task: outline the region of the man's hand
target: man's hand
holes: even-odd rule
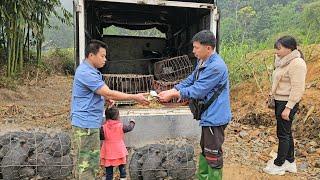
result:
[[[141,93],[137,94],[134,94],[133,97],[134,100],[141,104],[146,105],[150,104],[150,103],[146,98],[145,96],[149,94],[147,93]]]
[[[105,97],[106,99],[119,100],[134,100],[144,105],[148,105],[150,103],[144,96],[144,95],[148,95],[148,93],[132,94],[128,94],[121,92],[113,90],[110,90],[108,86],[106,84],[95,92],[100,95]]]
[[[281,115],[282,119],[290,121],[288,120],[290,120],[289,117],[291,110],[290,108],[286,107],[282,113]]]
[[[107,99],[106,101],[108,105],[108,109],[109,108],[115,105],[115,101],[110,99]]]
[[[158,95],[160,102],[168,102],[174,98],[180,98],[180,94],[179,91],[178,91],[175,89],[170,89],[172,90],[163,91],[158,94]]]

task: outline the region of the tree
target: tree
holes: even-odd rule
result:
[[[256,15],[256,11],[253,8],[252,6],[246,6],[242,8],[239,11],[239,15],[241,19],[241,21],[240,21],[243,26],[244,31],[242,32],[241,43],[242,44],[244,43],[245,39],[246,36],[249,30],[249,25],[250,27],[252,20],[253,22],[253,17],[257,16]]]
[[[72,15],[63,8],[62,8],[59,0],[26,0],[20,1],[12,0],[0,1],[0,15],[1,19],[0,24],[1,34],[3,38],[3,45],[5,49],[7,58],[7,76],[11,76],[23,70],[23,64],[25,48],[30,49],[30,39],[34,37],[36,44],[37,58],[37,62],[40,63],[41,53],[41,46],[44,39],[43,32],[44,27],[48,24],[50,15],[53,14],[57,17],[63,22],[69,22]],[[63,16],[59,16],[57,12],[57,8],[61,8],[63,12]]]

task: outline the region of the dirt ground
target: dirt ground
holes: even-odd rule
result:
[[[226,140],[224,145],[225,165],[223,172],[225,179],[249,180],[254,179],[269,179],[280,180],[284,179],[288,180],[293,179],[320,179],[320,100],[320,56],[314,53],[319,52],[320,46],[316,45],[317,51],[311,53],[308,63],[308,72],[306,88],[306,92],[301,103],[300,110],[294,123],[294,133],[297,150],[297,160],[299,171],[297,174],[288,174],[281,176],[270,176],[262,172],[262,169],[270,158],[272,153],[277,152],[277,139],[275,133],[275,125],[273,112],[265,107],[265,100],[269,87],[267,82],[262,82],[263,93],[261,93],[254,81],[249,81],[237,86],[232,87],[231,94],[233,117],[233,121],[228,127],[226,131]],[[17,128],[26,130],[31,129],[56,129],[71,130],[69,118],[72,77],[68,76],[52,75],[43,80],[34,83],[34,81],[18,87],[14,90],[0,89],[0,131],[6,131],[13,128]],[[268,51],[265,53],[261,53],[262,55],[273,53]]]

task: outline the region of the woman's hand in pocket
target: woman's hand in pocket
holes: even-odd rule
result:
[[[282,113],[281,115],[282,119],[286,120],[290,120],[289,117],[291,110],[290,108],[286,107]]]

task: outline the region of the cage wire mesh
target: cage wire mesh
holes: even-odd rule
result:
[[[154,80],[153,83],[153,87],[156,92],[159,93],[162,91],[171,90],[169,89],[175,88],[173,87],[181,81],[179,80],[171,82],[164,81],[160,80]],[[179,99],[177,98],[172,99],[169,103],[178,104],[178,103],[184,105],[186,105],[188,101],[186,100],[182,100],[178,101]]]
[[[0,179],[9,180],[32,179],[32,178],[41,179],[68,179],[70,176],[72,171],[73,165],[72,157],[70,153],[71,145],[71,140],[69,135],[63,132],[52,134],[37,132],[10,132],[0,136]]]
[[[9,180],[34,179],[72,179],[73,159],[71,152],[71,141],[70,136],[66,133],[59,133],[53,134],[38,132],[10,132],[0,136],[0,179]],[[196,168],[194,157],[194,145],[185,139],[183,143],[175,139],[165,140],[157,144],[150,144],[140,148],[133,149],[127,164],[129,175],[129,179],[136,180],[183,179],[183,180],[194,179]]]
[[[104,74],[104,76],[106,84],[110,89],[119,91],[130,94],[143,93],[148,92],[153,89],[152,88],[152,83],[154,79],[154,75],[147,75],[127,74]],[[131,101],[119,101],[116,103],[121,104],[131,104],[135,102]]]
[[[165,90],[171,89],[172,88],[183,79],[187,77],[193,70],[193,66],[190,60],[187,55],[185,55],[176,57],[159,61],[154,64],[154,75],[149,75],[127,74],[104,74],[105,81],[107,85],[110,89],[120,91],[126,93],[132,94],[149,92],[151,90],[155,90],[159,92]],[[134,101],[118,101],[117,104],[125,104],[130,105],[134,104]],[[173,99],[170,103],[177,103],[177,99]],[[154,76],[158,80],[154,82]]]
[[[130,161],[129,167],[130,179],[133,180],[155,180],[170,179],[185,180],[194,179],[196,168],[194,157],[194,150],[193,146],[185,144],[184,145],[168,144],[151,144],[145,146],[141,148],[135,149]]]
[[[168,82],[174,82],[185,78],[192,72],[194,67],[193,66],[190,60],[187,55],[183,55],[183,56],[174,57],[172,58],[163,60],[155,63],[154,65],[154,69],[155,79],[160,80]]]
[[[146,75],[128,74],[104,74],[106,84],[113,90],[121,91],[122,92],[131,94],[136,93],[141,93],[149,91],[149,90],[153,88],[151,86],[154,79],[153,75]]]

